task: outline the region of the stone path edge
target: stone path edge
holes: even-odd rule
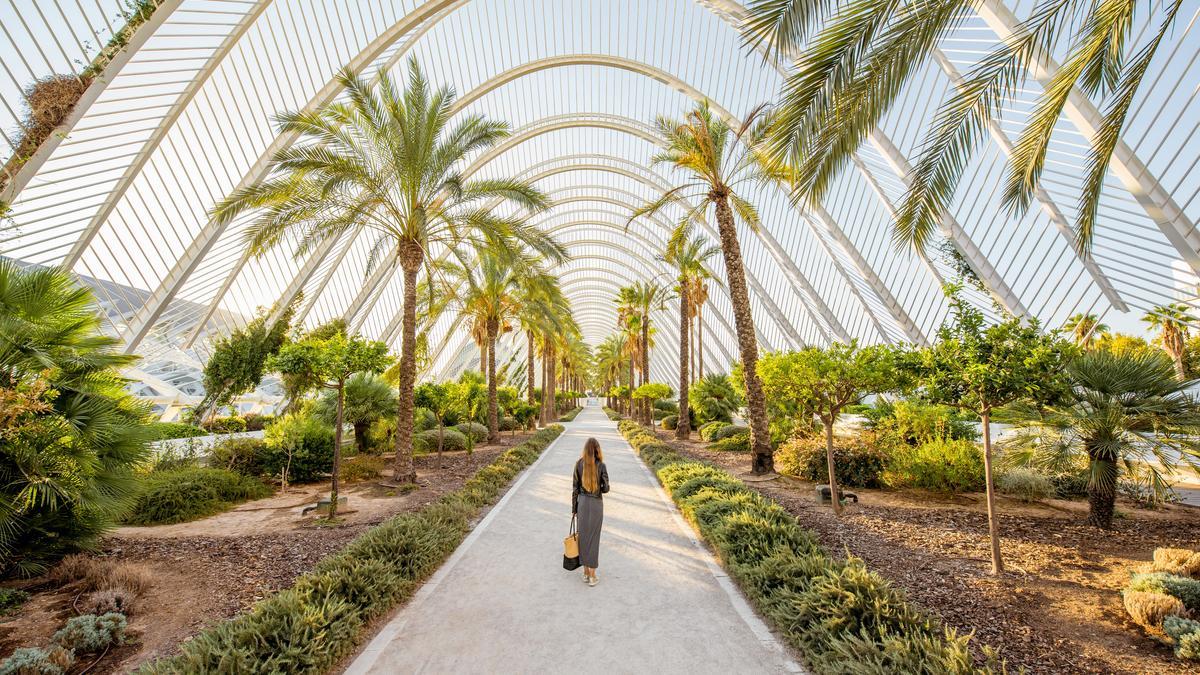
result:
[[[464,556],[521,486],[567,433],[569,423],[560,423],[565,429],[540,454],[534,462],[525,468],[505,492],[499,501],[494,504],[449,557],[421,587],[409,602],[400,605],[392,610],[393,616],[354,658],[344,671],[342,675],[366,675],[374,666],[386,647],[400,635],[407,624],[408,619],[398,620],[396,615],[417,609],[428,599]],[[638,463],[645,469],[644,464]]]

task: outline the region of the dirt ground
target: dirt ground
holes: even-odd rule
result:
[[[504,435],[499,444],[477,447],[469,458],[465,453],[445,453],[445,468],[439,468],[436,455],[417,455],[418,489],[399,492],[371,481],[348,485],[342,492],[349,498],[337,525],[318,525],[311,516],[301,517],[302,507],[327,494],[328,484],[297,485],[266,499],[248,502],[215,516],[187,523],[146,527],[122,527],[105,539],[96,555],[110,560],[134,562],[147,569],[155,580],[128,620],[133,643],[107,655],[87,673],[126,672],[147,661],[173,653],[179,644],[212,624],[234,616],[271,593],[287,587],[322,558],[337,551],[366,529],[402,512],[415,510],[462,486],[473,473],[531,434]],[[34,596],[14,614],[0,619],[0,655],[6,656],[19,646],[46,646],[53,632],[77,612],[73,606],[77,594],[68,589],[53,588],[45,579],[21,584]],[[84,659],[72,672],[81,672],[91,661]]]
[[[990,576],[990,552],[984,494],[946,495],[854,489],[861,502],[849,505],[840,519],[817,501],[814,484],[785,477],[769,481],[748,484],[781,502],[804,526],[814,530],[832,555],[853,554],[907,593],[912,600],[961,634],[973,632],[976,649],[990,645],[1007,663],[1010,673],[1023,668],[1030,673],[1197,673],[1195,668],[1175,659],[1167,647],[1145,636],[1127,617],[1119,593],[1133,571],[1150,560],[1154,547],[1168,546],[1200,550],[1200,507],[1171,505],[1151,511],[1120,501],[1114,530],[1102,531],[1085,524],[1087,502],[1053,500],[1031,504],[1004,498],[999,503],[1001,536],[1006,572],[998,578]],[[690,456],[710,461],[743,476],[750,470],[750,455],[709,451],[699,439],[682,444],[660,430],[658,435]]]

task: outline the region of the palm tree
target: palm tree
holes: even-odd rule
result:
[[[1074,91],[1103,96],[1107,104],[1088,156],[1076,226],[1077,246],[1082,252],[1090,248],[1099,201],[1109,163],[1140,85],[1158,49],[1185,4],[1180,0],[1057,0],[1038,3],[1013,34],[969,69],[937,112],[925,138],[895,224],[896,242],[923,247],[953,198],[960,179],[989,128],[1024,90],[1028,73],[1040,70],[1047,54],[1065,53],[1063,64],[1044,88],[1012,153],[1004,192],[1004,203],[1016,210],[1024,209],[1035,195],[1057,122]],[[744,27],[745,40],[797,64],[785,81],[769,144],[771,158],[795,168],[797,197],[818,202],[867,135],[882,121],[911,79],[920,76],[937,46],[972,17],[977,3],[957,0],[912,3],[889,0],[857,0],[851,4],[807,0],[753,0]],[[1131,39],[1142,14],[1148,14],[1148,40]]]
[[[690,176],[689,181],[666,192],[656,200],[636,210],[631,218],[656,213],[669,204],[686,205],[689,198],[698,198],[697,204],[687,209],[683,222],[694,221],[712,204],[716,216],[745,382],[753,458],[752,473],[761,475],[774,472],[774,465],[761,380],[757,371],[758,348],[735,219],[739,218],[750,228],[758,228],[760,221],[756,208],[739,193],[743,185],[777,179],[765,172],[759,162],[759,153],[752,150],[747,133],[758,114],[751,114],[744,125],[736,131],[713,114],[708,103],[700,103],[681,121],[660,117],[654,123],[664,149],[652,158],[653,165],[666,164],[682,170]]]
[[[1031,466],[1054,474],[1077,469],[1082,461],[1088,467],[1089,523],[1107,530],[1112,524],[1117,482],[1121,474],[1144,474],[1155,495],[1161,496],[1170,490],[1162,473],[1173,473],[1182,462],[1200,474],[1200,403],[1186,391],[1197,383],[1176,378],[1171,362],[1160,353],[1141,351],[1113,352],[1101,348],[1083,353],[1067,366],[1072,389],[1068,402],[1040,411],[1030,409],[1020,410],[1026,422],[1004,445],[1003,461],[1008,465]]]
[[[670,289],[653,281],[639,281],[632,284],[630,293],[637,318],[637,328],[640,332],[638,354],[640,361],[641,384],[647,384],[650,378],[649,367],[650,350],[653,345],[651,338],[652,331],[650,313],[656,310],[663,310]],[[642,403],[640,412],[642,424],[652,424],[652,402],[646,398]]]
[[[615,386],[619,385],[624,361],[622,349],[622,341],[619,335],[613,334],[606,337],[595,349],[595,372],[598,382],[599,388],[606,392],[609,407],[615,408],[617,404],[607,393]]]
[[[1142,320],[1151,327],[1160,331],[1160,344],[1172,359],[1177,377],[1181,380],[1187,378],[1187,370],[1185,361],[1187,340],[1189,336],[1189,323],[1197,321],[1189,313],[1189,306],[1184,303],[1172,303],[1167,305],[1157,306],[1143,316]]]
[[[509,134],[507,124],[477,115],[465,115],[455,126],[450,125],[455,95],[450,88],[432,89],[415,60],[410,60],[406,85],[401,91],[385,73],[374,87],[346,69],[337,78],[346,91],[346,99],[310,112],[291,112],[278,115],[280,133],[297,133],[302,140],[271,158],[271,174],[260,183],[236,191],[214,208],[213,217],[226,224],[250,209],[258,212],[245,234],[249,250],[260,256],[292,234],[300,236],[296,256],[305,255],[320,243],[363,227],[376,236],[367,265],[368,269],[391,255],[403,273],[402,352],[398,372],[396,454],[393,481],[415,481],[412,458],[413,390],[416,373],[417,274],[430,261],[431,251],[456,247],[464,242],[512,250],[528,247],[550,256],[558,255],[556,245],[522,218],[498,216],[497,199],[534,212],[546,208],[546,197],[526,182],[504,178],[468,179],[460,172],[468,157],[487,150]]]
[[[691,319],[699,314],[691,305],[692,300],[698,296],[697,287],[710,276],[705,266],[708,261],[720,252],[719,247],[709,245],[705,239],[699,236],[689,236],[686,228],[678,228],[679,235],[669,242],[665,256],[666,261],[677,269],[678,295],[680,302],[680,337],[679,412],[675,435],[676,439],[687,440],[690,436],[689,395],[689,336]],[[705,287],[704,296],[708,295]]]
[[[368,432],[373,423],[384,418],[395,409],[396,392],[382,375],[365,372],[354,373],[347,379],[342,390],[330,389],[320,399],[317,411],[320,416],[331,425],[336,424],[339,395],[343,396],[343,419],[352,425],[357,453],[366,453],[370,451]]]
[[[548,275],[534,275],[527,278],[520,289],[518,322],[526,338],[527,353],[526,362],[527,373],[526,382],[528,403],[535,405],[535,369],[538,344],[544,344],[546,336],[559,332],[563,327],[563,318],[570,315],[570,308],[556,277]]]
[[[138,359],[120,352],[117,340],[101,333],[101,315],[91,291],[58,268],[26,269],[11,261],[0,260],[0,567],[0,576],[39,574],[59,556],[90,545],[115,524],[139,490],[135,469],[149,457],[146,445],[149,407],[124,390],[128,382],[117,372]]]
[[[1088,313],[1077,313],[1068,318],[1063,326],[1063,330],[1070,332],[1076,345],[1084,349],[1090,348],[1094,340],[1101,337],[1109,332],[1109,326],[1100,322],[1098,315]]]

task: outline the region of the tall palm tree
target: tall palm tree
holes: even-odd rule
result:
[[[1177,377],[1181,380],[1187,378],[1186,357],[1186,343],[1189,336],[1189,324],[1197,320],[1189,314],[1189,306],[1184,303],[1172,303],[1167,305],[1157,306],[1145,314],[1141,319],[1151,327],[1160,331],[1160,344],[1172,359]]]
[[[1067,319],[1062,328],[1071,333],[1076,345],[1084,349],[1089,348],[1095,340],[1108,333],[1109,326],[1100,322],[1099,317],[1091,313],[1076,313]]]
[[[271,160],[271,174],[261,182],[236,191],[214,208],[213,216],[226,224],[245,211],[256,210],[256,217],[245,233],[249,249],[260,256],[292,234],[300,236],[296,256],[305,255],[320,243],[363,226],[376,236],[367,264],[368,269],[391,255],[403,273],[402,350],[398,381],[396,456],[393,480],[409,482],[416,480],[412,461],[413,389],[416,373],[416,296],[419,270],[430,261],[431,252],[445,247],[453,249],[464,242],[513,250],[528,247],[548,255],[556,255],[555,244],[519,216],[500,216],[493,202],[498,199],[532,212],[546,208],[546,197],[527,182],[507,178],[468,179],[461,172],[468,157],[492,147],[510,133],[507,124],[468,114],[451,127],[454,92],[446,87],[433,90],[414,59],[409,62],[407,82],[402,90],[385,73],[374,87],[346,69],[337,78],[347,95],[345,101],[333,102],[313,111],[289,112],[278,115],[280,133],[297,133],[303,141],[277,153]]]
[[[615,386],[619,386],[623,364],[622,341],[619,335],[613,334],[606,337],[595,349],[595,374],[598,381],[598,387],[605,392],[608,399],[608,406],[615,408],[617,404],[607,393]]]
[[[651,312],[663,309],[669,294],[669,288],[652,281],[637,281],[630,288],[636,314],[638,318],[637,327],[640,332],[638,354],[640,361],[641,384],[647,384],[650,378],[649,363],[650,351],[652,346],[651,335],[654,330],[651,325]],[[643,399],[640,411],[642,424],[652,423],[652,401]]]
[[[1003,460],[1007,465],[1030,466],[1054,473],[1077,470],[1082,461],[1088,468],[1089,523],[1102,528],[1111,528],[1118,479],[1122,473],[1143,475],[1156,495],[1169,491],[1163,472],[1172,473],[1183,463],[1200,475],[1200,403],[1186,391],[1197,383],[1176,378],[1169,360],[1154,351],[1115,352],[1101,349],[1084,352],[1067,366],[1072,389],[1067,403],[1039,411],[1031,409],[1019,411],[1025,420],[1016,433],[1004,442]]]
[[[926,135],[896,222],[896,242],[924,247],[943,212],[951,205],[960,179],[989,127],[1023,90],[1029,73],[1040,70],[1047,54],[1065,53],[1063,62],[1038,99],[1010,159],[1003,199],[1014,210],[1024,209],[1035,195],[1057,123],[1073,91],[1102,96],[1107,101],[1087,159],[1076,227],[1077,247],[1084,252],[1091,244],[1099,201],[1111,158],[1142,80],[1184,5],[1182,0],[1045,0],[1037,3],[1012,36],[970,68],[940,107]],[[872,129],[882,121],[910,80],[919,77],[936,47],[974,14],[976,3],[969,0],[935,0],[915,3],[890,0],[860,0],[833,3],[822,0],[752,0],[744,27],[746,40],[796,64],[784,83],[769,146],[772,158],[796,168],[798,197],[817,202]],[[1137,40],[1140,15],[1147,16],[1148,38]]]
[[[518,322],[526,338],[527,398],[531,405],[535,404],[535,370],[538,345],[544,342],[545,337],[563,329],[563,319],[570,315],[570,308],[556,277],[546,274],[528,276],[520,289]]]
[[[669,241],[665,256],[666,261],[675,267],[677,274],[677,292],[680,302],[680,331],[679,412],[675,435],[677,439],[685,440],[690,437],[689,394],[689,338],[691,319],[698,315],[690,303],[697,297],[696,287],[710,276],[705,264],[720,252],[719,247],[710,245],[704,237],[689,235],[688,228],[678,228],[678,234]]]
[[[681,222],[690,222],[699,218],[710,204],[715,212],[734,318],[745,382],[753,458],[752,472],[756,474],[773,473],[774,465],[761,380],[757,371],[758,348],[735,218],[740,218],[750,229],[758,228],[760,221],[756,208],[739,193],[744,185],[778,179],[775,175],[764,171],[748,133],[758,114],[751,114],[740,129],[735,130],[713,113],[708,102],[698,104],[682,121],[659,117],[654,125],[664,149],[652,158],[652,163],[670,165],[687,173],[690,179],[635,211],[631,219],[660,211],[670,204],[683,205],[687,210]],[[696,205],[686,208],[688,198],[698,198]]]

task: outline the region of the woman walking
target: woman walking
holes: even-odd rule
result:
[[[583,580],[590,586],[595,586],[598,581],[595,570],[598,566],[598,551],[603,519],[603,495],[609,491],[609,480],[600,445],[595,438],[589,438],[585,443],[581,457],[575,465],[573,479],[572,512],[578,518],[578,530],[580,562],[584,569]]]

